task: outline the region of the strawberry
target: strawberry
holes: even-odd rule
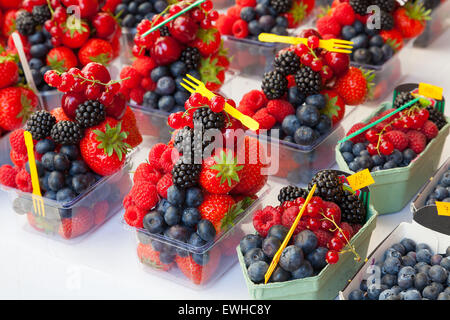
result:
[[[14,130],[22,126],[27,120],[33,111],[38,105],[38,98],[31,90],[20,87],[7,87],[9,88],[0,89],[0,126],[1,128],[9,131]]]
[[[389,30],[381,30],[380,35],[383,39],[385,43],[389,44],[394,50],[394,51],[398,51],[402,49],[404,45],[404,43],[402,35],[400,31],[394,28],[395,29]]]
[[[22,0],[0,0],[0,7],[4,9],[19,9],[22,5]]]
[[[347,133],[346,136],[348,136],[366,126],[366,124],[362,123],[355,123]],[[365,142],[365,137],[364,133],[361,133],[356,136],[350,139],[353,143]]]
[[[90,128],[86,130],[83,138],[80,142],[80,151],[84,160],[94,172],[103,176],[110,175],[118,171],[122,166],[125,161],[126,155],[130,147],[125,141],[129,133],[122,131],[122,123],[112,118],[108,117],[103,122],[96,126]]]
[[[159,257],[161,253],[155,250],[154,250],[151,244],[147,244],[139,243],[137,247],[137,254],[141,263],[145,264],[155,269],[167,271],[170,270],[173,265],[173,263],[169,264],[171,265],[164,264],[161,262]]]
[[[293,1],[291,9],[286,13],[282,14],[287,18],[288,22],[288,27],[290,28],[294,28],[300,25],[312,10],[314,7],[314,0],[295,0],[297,1]]]
[[[341,32],[341,27],[337,19],[331,16],[324,16],[320,18],[319,18],[316,23],[317,29],[322,36],[327,35],[332,35],[338,38]]]
[[[221,42],[221,38],[220,33],[215,27],[211,27],[206,29],[202,28],[199,28],[196,35],[196,38],[190,45],[197,48],[204,57],[210,56],[214,54],[219,50]]]
[[[228,228],[229,223],[232,223],[237,215],[235,211],[233,210],[233,206],[235,203],[234,199],[229,195],[219,194],[208,194],[208,193],[204,195],[204,200],[202,204],[197,208],[201,214],[202,218],[210,221],[214,226],[218,235],[222,229]]]
[[[3,18],[3,23],[0,24],[1,28],[1,33],[5,36],[10,36],[16,29],[15,22],[17,10],[10,10],[5,13],[5,14]]]
[[[27,154],[27,150],[24,137],[24,129],[19,129],[12,131],[9,137],[10,145],[11,145],[11,149],[20,154],[26,155]]]
[[[397,130],[392,130],[394,131],[385,132],[387,133],[383,134],[383,138],[392,143],[395,149],[397,149],[400,151],[402,151],[408,147],[409,142],[408,138],[406,134],[402,132]]]
[[[57,122],[62,121],[72,121],[65,113],[63,108],[61,106],[50,111],[51,114],[55,117]]]
[[[351,25],[354,23],[355,19],[355,12],[354,12],[352,7],[351,6],[348,2],[343,2],[334,7],[332,11],[331,16],[337,20],[339,24],[343,26],[346,25]]]
[[[92,19],[92,24],[95,31],[95,36],[99,38],[107,40],[111,40],[119,26],[115,18],[111,13],[103,12],[98,12]]]
[[[236,164],[237,160],[234,156],[231,150],[222,149],[219,151],[216,150],[216,155],[206,158],[203,162],[199,178],[200,185],[207,191],[214,194],[226,194],[238,184],[240,179],[239,175],[243,167]]]
[[[321,113],[326,115],[332,119],[333,125],[337,123],[344,117],[345,111],[345,102],[335,90],[325,90],[320,93],[324,95],[326,100],[326,104],[324,108],[320,110]]]
[[[147,56],[137,58],[133,63],[132,66],[142,77],[147,77],[149,76],[151,71],[156,67],[156,63],[155,62],[152,58]]]
[[[393,13],[395,28],[399,30],[404,38],[412,38],[417,36],[421,34],[424,30],[426,25],[426,21],[430,20],[431,9],[425,9],[422,3],[419,2],[414,4],[408,3],[404,6],[397,9]]]
[[[214,273],[219,265],[221,256],[220,252],[216,247],[208,251],[209,255],[208,261],[205,265],[201,266],[195,262],[191,255],[184,257],[176,256],[175,261],[178,267],[186,277],[190,279],[193,283],[198,285],[206,283]]]
[[[18,71],[19,71],[16,59],[17,56],[13,55],[7,55],[3,56],[0,56],[0,74],[2,75],[0,78],[0,89],[16,84],[18,80],[19,75]]]
[[[61,72],[65,72],[74,67],[78,66],[78,61],[76,56],[70,48],[64,47],[59,47],[51,49],[47,56],[47,64],[54,70]]]
[[[113,58],[113,49],[111,45],[108,41],[101,39],[96,38],[92,38],[87,41],[80,49],[78,53],[79,60],[82,65],[86,65],[91,62],[96,62],[106,66],[110,63]]]
[[[66,218],[62,219],[61,224],[58,231],[61,236],[66,239],[72,239],[84,234],[92,228],[94,224],[94,215],[88,208],[78,207],[76,215],[71,218]]]
[[[122,129],[123,131],[128,133],[128,137],[123,141],[128,144],[132,148],[134,148],[138,146],[143,140],[142,135],[141,135],[137,125],[136,120],[134,113],[128,105],[126,109],[126,110],[121,120],[122,122]]]
[[[364,71],[358,68],[354,67],[350,67],[346,74],[339,78],[336,83],[335,88],[337,92],[344,100],[345,104],[350,105],[357,105],[363,103],[367,97],[370,93],[372,84],[375,74],[371,71]]]
[[[64,46],[74,49],[82,47],[85,42],[89,39],[90,34],[90,30],[89,25],[85,22],[75,18],[76,21],[74,21],[71,23],[64,24],[63,31],[62,42]]]
[[[283,121],[286,116],[290,115],[295,114],[295,109],[288,101],[284,100],[270,100],[267,105],[267,112],[273,116],[279,124]]]
[[[218,90],[222,85],[224,81],[225,77],[225,68],[219,64],[219,59],[216,57],[208,57],[206,58],[201,58],[200,63],[199,71],[201,76],[201,80],[206,86],[209,90],[214,91]]]
[[[424,133],[428,140],[430,140],[434,138],[438,135],[439,131],[439,130],[435,123],[429,120],[427,120],[424,124],[420,130],[420,132]]]
[[[426,136],[422,133],[418,131],[414,130],[407,131],[407,135],[409,140],[409,148],[413,150],[416,154],[420,154],[425,148],[426,146],[427,140]]]

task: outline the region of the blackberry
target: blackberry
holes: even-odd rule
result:
[[[280,54],[274,59],[274,66],[275,70],[285,75],[289,75],[294,74],[300,69],[300,65],[301,65],[300,59],[294,52],[290,51],[285,51]]]
[[[79,125],[75,122],[71,121],[60,121],[54,125],[51,131],[51,138],[57,143],[64,145],[69,145],[78,144],[83,137],[82,130]]]
[[[104,105],[96,100],[87,100],[79,105],[76,110],[76,115],[75,119],[78,123],[81,128],[87,128],[95,126],[105,120],[106,114]]]
[[[322,85],[322,81],[320,73],[313,71],[310,67],[302,66],[299,71],[295,75],[295,80],[297,87],[299,91],[307,96],[319,93],[321,90]]]
[[[306,198],[308,194],[307,190],[300,188],[296,186],[288,186],[281,189],[278,196],[278,201],[279,199],[280,204],[282,204],[287,201],[291,201],[296,199],[300,197],[307,199]]]
[[[394,101],[393,107],[396,109],[400,108],[401,107],[410,101],[414,99],[414,96],[409,92],[401,92],[399,93],[398,93]]]
[[[349,2],[351,6],[355,12],[361,15],[366,15],[367,13],[367,9],[369,5],[369,2],[366,0],[350,0]]]
[[[167,26],[164,26],[160,28],[160,35],[164,37],[170,36],[170,34],[169,30]]]
[[[287,91],[288,82],[285,76],[281,72],[274,70],[276,71],[271,71],[264,74],[261,87],[267,98],[271,100],[278,99],[284,96]]]
[[[47,20],[51,19],[51,13],[48,6],[46,5],[42,5],[40,6],[34,6],[32,10],[32,15],[34,20],[37,25],[44,25],[44,24]]]
[[[56,123],[56,118],[47,111],[37,111],[32,114],[28,120],[26,125],[27,129],[31,134],[34,140],[39,140],[47,138],[51,133],[52,128]]]
[[[203,131],[193,129],[187,126],[177,132],[174,139],[174,146],[178,151],[178,152],[182,154],[186,161],[193,163],[196,158],[202,160],[202,153],[205,146],[199,142],[203,140],[201,135]]]
[[[362,202],[357,195],[348,190],[344,190],[344,194],[341,202],[337,203],[341,209],[341,218],[343,222],[362,224],[366,221],[366,210]]]
[[[291,0],[270,0],[270,6],[274,8],[277,13],[285,13],[289,11],[291,9],[293,1]]]
[[[214,112],[208,107],[204,107],[196,109],[193,115],[194,127],[197,126],[202,125],[204,130],[213,129],[218,129],[220,130],[224,128],[225,124],[225,116],[222,112],[218,113]]]
[[[394,26],[394,20],[393,16],[389,13],[382,11],[380,11],[380,19],[381,29],[384,30],[392,30]]]
[[[429,118],[428,120],[432,121],[437,126],[439,130],[447,124],[447,121],[443,113],[438,111],[438,110],[431,106],[428,106],[427,109],[429,113]]]
[[[187,47],[186,49],[182,51],[180,58],[180,60],[184,62],[185,63],[188,70],[196,70],[198,69],[201,57],[200,53],[198,49],[194,47]]]
[[[173,184],[183,189],[192,187],[198,185],[199,176],[201,171],[202,165],[200,164],[185,163],[185,159],[180,158],[174,166],[172,170],[172,178]]]
[[[27,36],[32,35],[35,31],[36,25],[32,14],[27,11],[23,10],[18,13],[16,17],[16,28],[21,35]]]
[[[308,190],[311,190],[314,184],[318,184],[315,191],[315,196],[320,196],[323,200],[337,203],[341,202],[344,195],[343,185],[336,172],[331,170],[322,170],[315,175],[312,179],[308,186]]]
[[[374,0],[374,5],[377,5],[382,10],[388,13],[391,13],[395,8],[396,1],[394,0]]]

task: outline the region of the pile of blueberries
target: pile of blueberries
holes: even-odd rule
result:
[[[194,247],[200,248],[208,242],[213,241],[216,235],[216,231],[212,223],[208,220],[202,218],[198,208],[203,203],[203,194],[200,188],[193,187],[186,189],[182,189],[173,185],[167,189],[167,199],[162,199],[158,204],[155,210],[147,214],[143,220],[143,224],[146,231],[166,238],[186,243]],[[142,232],[138,232],[139,241],[144,244],[151,244],[154,250],[160,253],[160,261],[164,264],[169,264],[173,262],[176,256],[185,257],[191,253],[188,251],[150,237]],[[200,265],[204,265],[208,263],[209,259],[209,252],[200,254],[192,253],[192,257],[195,262]]]
[[[281,139],[290,142],[305,146],[309,146],[313,144],[322,136],[329,132],[332,126],[332,121],[327,115],[319,113],[321,109],[325,108],[326,104],[326,98],[321,94],[317,94],[306,97],[301,93],[297,87],[291,87],[288,92],[288,100],[296,109],[296,114],[286,116],[280,125],[278,124],[271,129],[281,129]]]
[[[385,251],[383,261],[378,261],[374,264],[378,268],[381,278],[372,275],[360,283],[360,288],[352,291],[347,298],[350,300],[450,300],[450,245],[446,250],[445,254],[434,254],[429,246],[423,243],[417,244],[412,239],[404,238],[401,242],[393,245]]]
[[[318,240],[315,234],[309,230],[303,230],[294,237],[293,244],[286,247],[283,251],[280,258],[279,263],[268,282],[282,282],[297,279],[307,278],[318,274],[327,264],[325,259],[328,249],[323,247],[318,247]],[[266,239],[256,234],[248,234],[240,241],[240,249],[243,255],[249,278],[255,283],[263,283],[265,275],[274,256],[280,247],[289,230],[285,226],[279,225],[275,225],[270,228]]]
[[[432,193],[428,196],[426,203],[426,205],[434,205],[435,201],[450,202],[450,167],[443,175],[439,182]]]
[[[354,144],[352,141],[348,140],[340,145],[340,151],[350,170],[356,172],[367,169],[372,172],[400,167],[405,167],[409,165],[412,160],[416,158],[417,154],[412,149],[408,148],[402,152],[396,149],[395,148],[391,155],[385,156],[387,155],[378,154],[371,156],[366,148],[369,143],[358,143]]]
[[[51,40],[51,35],[44,28],[40,31],[38,31],[28,37],[28,40],[31,46],[30,51],[31,58],[29,64],[34,81],[38,90],[40,91],[44,91],[55,90],[51,87],[44,81],[44,75],[47,71],[53,69],[47,65],[46,60],[47,55],[53,47]]]
[[[153,0],[149,1],[143,0],[123,0],[116,8],[114,14],[115,16],[119,16],[121,19],[121,26],[128,28],[135,28],[142,20],[146,19],[151,20],[155,14],[159,14],[165,10],[169,3],[165,0]]]
[[[198,79],[202,79],[200,73],[196,70],[188,70],[186,65],[183,61],[179,60],[168,66],[161,66],[154,68],[151,72],[151,80],[156,83],[156,89],[153,91],[148,91],[144,94],[143,101],[143,106],[147,108],[160,110],[167,113],[172,113],[181,111],[185,111],[184,105],[190,95],[181,85],[182,79],[187,73]]]
[[[368,29],[363,23],[358,20],[356,20],[353,25],[343,26],[341,33],[341,37],[345,40],[353,41],[353,50],[351,54],[351,60],[362,64],[381,65],[391,58],[395,53],[393,48],[389,44],[385,43],[383,39],[379,34],[379,30],[375,29]]]

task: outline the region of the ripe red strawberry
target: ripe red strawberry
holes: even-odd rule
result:
[[[5,36],[9,36],[16,30],[15,23],[16,16],[17,12],[16,10],[9,10],[4,15],[2,23],[0,23],[1,29],[1,33]],[[3,0],[1,1],[6,1],[4,0]]]
[[[295,114],[295,108],[288,101],[282,100],[270,100],[268,103],[266,108],[268,113],[272,115],[276,120],[279,124],[283,121],[286,116],[290,115]]]
[[[430,140],[434,138],[439,134],[439,130],[435,123],[429,120],[427,120],[424,124],[420,130],[420,132],[424,133],[428,140]]]
[[[62,42],[64,46],[74,49],[79,48],[89,39],[90,33],[90,29],[88,24],[83,21],[79,20],[73,23],[75,24],[70,23],[64,24],[63,31]]]
[[[173,265],[173,263],[169,264],[171,265],[163,264],[160,260],[160,252],[156,251],[153,249],[151,244],[147,244],[139,243],[137,247],[137,254],[141,263],[145,264],[155,269],[167,271],[171,269]]]
[[[11,131],[23,126],[33,111],[38,105],[38,98],[31,90],[21,87],[7,87],[9,88],[0,89],[0,127],[5,130]]]
[[[426,21],[431,19],[430,14],[432,9],[426,10],[422,3],[418,3],[414,4],[408,2],[406,5],[395,10],[393,14],[395,26],[395,28],[399,30],[404,38],[412,38],[417,36],[421,34],[424,30],[426,25]]]
[[[173,185],[172,175],[171,173],[167,173],[158,181],[157,186],[157,191],[160,196],[164,198],[167,198],[167,189],[171,186]]]
[[[268,102],[268,101],[264,93],[260,90],[251,90],[251,91],[245,94],[241,100],[239,104],[239,107],[244,106],[248,108],[250,110],[254,112],[261,108],[266,107]]]
[[[151,71],[156,67],[156,63],[155,62],[152,58],[147,56],[137,58],[133,63],[132,66],[142,77],[149,77]]]
[[[256,211],[253,216],[253,225],[255,229],[261,237],[266,237],[268,233],[270,228],[275,225],[278,225],[282,223],[281,216],[278,210],[277,210],[271,206],[268,206],[263,209]]]
[[[163,170],[160,166],[160,159],[163,153],[169,148],[167,145],[162,143],[158,143],[153,146],[149,153],[148,159],[151,166],[157,170]]]
[[[333,238],[333,233],[320,229],[313,231],[315,234],[317,238],[319,247],[327,247],[327,243]]]
[[[204,57],[210,56],[214,54],[219,50],[221,42],[220,32],[214,27],[212,27],[205,29],[200,27],[197,32],[196,38],[190,45],[197,48]]]
[[[143,140],[143,138],[138,128],[136,120],[134,113],[128,105],[123,116],[121,119],[122,125],[122,131],[127,132],[128,134],[127,138],[123,141],[126,143],[132,148],[134,148],[138,146]]]
[[[274,116],[273,116],[268,112],[267,108],[261,108],[254,114],[253,119],[257,121],[259,124],[259,129],[270,129],[276,124],[276,120]]]
[[[2,165],[0,168],[0,184],[10,187],[15,188],[17,187],[16,183],[16,179],[17,171],[15,168],[10,165]]]
[[[363,123],[355,123],[347,133],[346,136],[348,136],[359,130],[365,126],[367,125]],[[352,142],[356,144],[356,143],[363,142],[365,141],[365,137],[364,133],[362,133],[350,139]]]
[[[105,121],[96,126],[87,129],[83,138],[80,142],[80,151],[83,159],[94,172],[103,176],[110,175],[120,170],[125,161],[128,150],[130,146],[124,142],[128,134],[122,130],[122,124],[115,119],[107,117]]]
[[[20,154],[27,154],[27,149],[25,144],[24,133],[24,129],[17,129],[10,133],[9,139],[12,150]]]
[[[222,85],[225,79],[225,67],[221,66],[217,57],[211,56],[212,57],[201,58],[200,63],[199,71],[201,76],[201,81],[204,82],[206,87],[211,91],[217,91]]]
[[[80,62],[83,66],[91,62],[96,62],[106,66],[110,63],[113,58],[113,49],[111,45],[108,41],[102,39],[92,38],[87,41],[80,49],[78,53],[78,57]]]
[[[339,78],[336,83],[335,88],[338,94],[343,98],[344,102],[348,105],[357,105],[363,103],[370,92],[371,85],[375,74],[371,71],[362,71],[361,69],[354,67],[350,67],[346,74]]]
[[[425,148],[426,146],[427,140],[426,136],[422,133],[418,131],[414,130],[407,131],[407,135],[409,140],[409,148],[410,148],[417,154],[421,153]]]
[[[344,117],[345,111],[345,102],[335,90],[325,90],[320,93],[325,96],[326,102],[326,106],[319,112],[326,115],[332,119],[332,123],[333,125],[340,121]]]
[[[28,160],[28,158],[27,154],[18,153],[11,149],[10,152],[10,158],[14,165],[20,168],[21,168],[25,165]]]
[[[16,62],[15,55],[8,55],[4,56],[0,56],[0,74],[2,75],[0,78],[0,89],[7,87],[8,87],[17,83],[19,75],[18,70],[18,66]]]
[[[209,259],[206,265],[202,266],[196,263],[193,259],[191,255],[189,255],[186,257],[181,257],[177,255],[175,259],[178,267],[186,277],[192,281],[193,283],[198,285],[206,283],[210,278],[216,271],[219,265],[221,256],[220,250],[214,249],[208,251],[209,255]]]
[[[148,163],[141,163],[137,168],[133,176],[133,181],[134,183],[138,183],[140,181],[146,181],[150,182],[155,185],[156,185],[161,177],[161,174],[156,170]]]
[[[130,192],[132,198],[136,206],[144,211],[148,211],[152,209],[158,202],[158,195],[156,187],[152,182],[148,181],[139,181],[134,184]]]
[[[389,30],[381,30],[380,35],[383,39],[385,43],[389,44],[395,51],[398,51],[402,49],[404,45],[403,37],[400,31],[394,28],[395,29]]]
[[[396,130],[391,131],[387,132],[382,137],[393,144],[394,148],[400,150],[398,151],[402,151],[408,147],[409,141],[408,136],[404,133],[400,131]]]
[[[80,207],[77,211],[76,215],[71,218],[66,218],[62,219],[61,224],[58,231],[61,236],[66,239],[72,239],[84,234],[92,228],[94,224],[94,215],[88,208]]]
[[[288,28],[295,28],[299,26],[301,22],[303,22],[306,17],[310,14],[314,7],[314,0],[295,0],[297,1],[293,1],[291,9],[286,13],[282,14],[288,21]]]
[[[235,203],[234,199],[230,195],[216,194],[205,194],[203,203],[197,208],[201,214],[202,218],[210,221],[214,225],[217,234],[228,227],[234,220],[239,212],[234,212],[233,207]]]
[[[126,210],[124,215],[124,219],[127,224],[133,227],[139,228],[143,228],[143,220],[144,216],[149,212],[144,210],[143,210],[134,205],[130,205]]]
[[[50,51],[47,55],[46,62],[51,68],[60,72],[65,72],[74,67],[78,66],[78,60],[76,56],[72,50],[66,47],[58,47],[50,50]]]
[[[92,19],[92,25],[95,30],[95,36],[107,40],[112,40],[115,33],[119,26],[116,20],[112,14],[107,12],[98,12]]]
[[[349,3],[347,2],[343,2],[335,6],[331,12],[331,16],[337,20],[339,24],[343,26],[347,25],[351,25],[354,23],[355,19],[355,13],[353,9]]]
[[[109,209],[109,205],[107,201],[106,200],[104,201],[96,202],[92,210],[93,211],[95,215],[94,220],[94,224],[97,226],[102,224],[105,222],[108,215]]]
[[[334,35],[337,39],[341,32],[341,27],[337,19],[331,16],[324,16],[320,18],[317,21],[316,25],[317,29],[322,36],[327,35]]]

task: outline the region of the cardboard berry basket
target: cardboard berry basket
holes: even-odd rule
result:
[[[424,243],[428,245],[435,254],[445,254],[446,250],[450,243],[450,217],[444,216],[438,216],[435,206],[426,206],[414,213],[412,224],[403,222],[388,235],[378,246],[368,258],[368,260],[359,270],[344,289],[339,295],[340,300],[348,300],[349,295],[352,291],[360,288],[360,284],[362,280],[367,280],[370,275],[372,275],[373,270],[368,269],[378,261],[383,260],[385,251],[395,243],[399,243],[402,239],[407,238],[411,239],[417,243]]]
[[[447,29],[449,25],[448,20],[450,13],[450,0],[443,0],[440,5],[433,9],[431,16],[431,20],[426,22],[426,27],[422,34],[414,41],[413,45],[416,47],[427,47],[434,41],[444,33]]]
[[[426,146],[425,150],[406,167],[395,168],[373,172],[371,174],[375,181],[375,184],[371,185],[371,197],[372,203],[379,214],[384,214],[398,212],[410,201],[420,188],[433,174],[437,169],[446,138],[449,132],[450,126],[450,119],[447,117],[447,124],[440,130],[438,135]],[[339,150],[339,145],[335,147],[336,161],[341,170],[352,173]],[[367,118],[362,122],[367,123],[375,116],[388,109],[392,108],[392,103],[385,102],[378,108]]]
[[[336,264],[332,265],[329,264],[315,276],[282,282],[263,284],[255,284],[250,280],[242,253],[238,245],[236,249],[243,275],[251,298],[259,300],[274,300],[278,299],[307,300],[329,300],[334,299],[345,286],[348,281],[363,264],[368,251],[369,244],[372,233],[376,227],[377,211],[365,200],[367,213],[366,222],[356,235],[351,238],[350,243],[355,249],[361,258],[360,262],[355,261],[355,256],[350,252],[340,255],[339,260]],[[253,225],[251,217],[240,227],[246,230],[246,234],[255,233]],[[370,198],[370,193],[368,187],[362,189],[366,195],[366,199]],[[349,175],[343,172],[339,172],[344,176]],[[251,216],[257,211],[255,209],[250,216]]]
[[[102,177],[84,192],[69,202],[63,204],[51,199],[40,197],[36,198],[43,203],[45,215],[35,212],[31,193],[23,192],[17,189],[8,187],[1,185],[0,188],[6,192],[10,201],[10,205],[15,213],[22,216],[20,221],[23,221],[24,229],[56,240],[65,241],[71,243],[77,243],[83,239],[98,228],[121,209],[123,196],[127,194],[131,187],[131,181],[129,175],[129,171],[131,167],[131,155],[129,154],[126,161],[121,170],[110,176]],[[9,134],[6,139],[0,139],[0,165],[8,164],[13,165],[10,159],[10,151]],[[80,220],[84,220],[82,226],[78,224]]]
[[[446,171],[450,170],[450,156],[441,166],[429,180],[428,180],[415,197],[411,204],[411,212],[413,213],[417,212],[420,208],[424,207],[428,204],[426,204],[428,196],[432,193]]]

